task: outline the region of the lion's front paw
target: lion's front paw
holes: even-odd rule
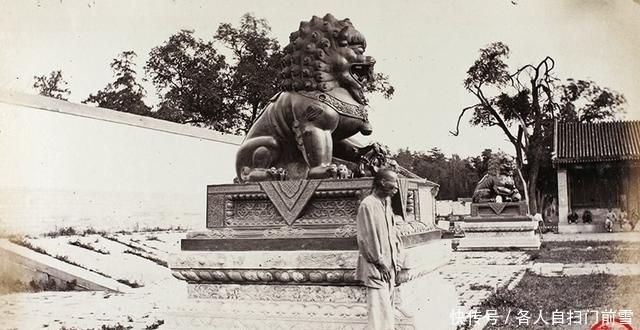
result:
[[[312,167],[309,171],[308,176],[309,179],[318,179],[333,178],[337,178],[338,173],[338,169],[337,165],[333,164],[329,165]]]

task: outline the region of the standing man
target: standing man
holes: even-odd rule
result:
[[[398,264],[399,240],[396,234],[395,225],[390,197],[398,191],[397,174],[390,169],[382,169],[375,175],[373,183],[373,192],[362,200],[357,213],[357,237],[359,252],[356,274],[357,279],[362,281],[367,288],[367,300],[368,322],[370,330],[394,330],[394,308],[392,302],[396,275],[400,268]]]

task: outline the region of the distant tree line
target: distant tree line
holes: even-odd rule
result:
[[[208,128],[227,133],[242,133],[248,131],[261,110],[280,89],[280,68],[283,52],[277,40],[270,36],[271,28],[266,20],[247,13],[240,20],[239,26],[235,27],[228,23],[221,23],[210,40],[204,40],[195,36],[193,30],[180,30],[160,45],[151,49],[144,70],[143,81],[151,81],[160,100],[158,106],[152,107],[145,103],[146,91],[138,81],[139,77],[135,63],[136,53],[132,51],[123,51],[110,63],[115,80],[91,95],[83,102],[114,110]],[[53,71],[50,76],[36,76],[34,86],[40,94],[65,100],[69,93],[61,71]],[[377,80],[369,83],[365,89],[369,92],[380,92],[384,97],[390,98],[395,90],[389,83],[387,74],[376,73]],[[215,47],[218,43],[231,52],[231,59],[227,58]]]
[[[422,177],[441,185],[436,199],[443,200],[456,200],[460,198],[471,198],[477,182],[486,174],[489,161],[493,153],[491,149],[484,149],[479,156],[463,158],[454,153],[451,157],[447,157],[439,148],[435,147],[426,152],[420,151],[412,151],[407,148],[399,149],[393,156],[399,165]]]

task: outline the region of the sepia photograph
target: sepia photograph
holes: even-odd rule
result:
[[[640,119],[640,0],[397,0],[311,1],[207,0],[0,0],[0,279],[0,330],[491,330],[495,329],[640,330]]]

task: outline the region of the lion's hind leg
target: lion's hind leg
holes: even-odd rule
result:
[[[238,151],[236,161],[236,168],[238,177],[241,182],[249,182],[262,181],[270,179],[269,169],[276,163],[280,155],[281,147],[275,138],[267,136],[257,137],[246,140]]]

